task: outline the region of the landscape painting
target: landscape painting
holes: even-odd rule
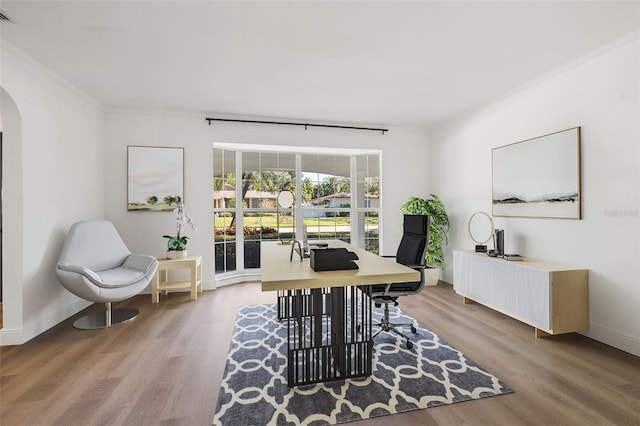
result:
[[[184,149],[171,147],[128,146],[128,211],[171,211],[176,207],[176,203],[183,199],[184,171]]]
[[[492,196],[493,216],[512,217],[531,217],[577,219],[581,219],[580,127],[566,130],[500,147],[492,149]]]

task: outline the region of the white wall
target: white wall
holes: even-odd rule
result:
[[[383,249],[386,254],[394,254],[401,235],[400,205],[412,195],[426,196],[428,186],[428,152],[426,131],[392,128],[386,133],[316,128],[308,128],[254,124],[215,123],[209,126],[205,120],[206,115],[181,113],[141,112],[127,110],[107,112],[106,124],[105,159],[108,171],[105,182],[106,200],[106,215],[125,236],[132,250],[165,257],[166,241],[161,235],[173,232],[175,220],[172,212],[127,212],[127,168],[126,163],[127,145],[185,147],[185,202],[199,230],[195,233],[189,229],[187,233],[191,238],[188,245],[189,253],[203,255],[203,288],[215,288],[213,259],[212,142],[370,149],[382,149],[383,167],[382,174],[383,218],[384,222]]]
[[[173,213],[129,213],[126,209],[126,145],[184,146],[186,155],[185,200],[199,228],[188,246],[192,253],[203,253],[205,288],[213,288],[211,143],[223,142],[378,149],[383,151],[383,253],[393,254],[400,238],[401,219],[397,209],[408,197],[438,193],[444,200],[452,218],[452,235],[447,251],[450,262],[452,250],[472,248],[466,229],[467,218],[477,210],[491,211],[491,148],[575,126],[582,126],[583,221],[496,218],[497,226],[506,229],[508,250],[531,256],[590,268],[591,326],[587,335],[640,356],[640,335],[639,210],[640,129],[638,35],[628,38],[490,105],[432,129],[429,135],[419,130],[392,128],[387,134],[327,129],[217,123],[208,127],[204,115],[130,111],[110,111],[104,114],[98,105],[3,40],[0,53],[1,120],[5,134],[3,179],[5,265],[3,270],[5,326],[0,332],[0,345],[22,343],[88,305],[62,288],[52,272],[69,225],[78,220],[103,217],[113,220],[132,250],[163,256],[166,241],[160,237],[174,228]],[[443,278],[453,280],[450,265]]]
[[[0,334],[0,344],[18,344],[28,340],[84,307],[88,303],[70,294],[56,280],[54,268],[68,228],[75,221],[90,218],[102,218],[104,209],[104,164],[102,158],[102,115],[98,105],[8,43],[3,41],[1,48],[1,68],[2,106],[10,109],[2,112],[4,128],[16,127],[3,140],[3,161],[4,257],[3,277],[5,322]]]
[[[582,180],[583,220],[495,218],[496,227],[505,229],[505,244],[507,251],[542,259],[589,268],[590,304],[590,330],[585,334],[595,339],[640,356],[640,273],[639,179],[640,161],[639,57],[640,47],[638,32],[627,37],[518,91],[483,108],[438,126],[430,131],[431,151],[431,190],[441,195],[451,213],[452,223],[452,238],[447,250],[449,265],[443,276],[452,282],[451,254],[454,249],[472,249],[474,244],[467,232],[467,220],[475,210],[491,212],[491,148],[577,126],[582,126]]]

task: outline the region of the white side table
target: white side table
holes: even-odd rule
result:
[[[171,290],[189,290],[191,293],[191,300],[197,300],[197,294],[202,292],[202,257],[199,256],[176,259],[159,259],[159,263],[158,268],[152,280],[152,303],[158,303],[160,291],[164,291],[166,295]],[[190,280],[186,281],[168,281],[168,270],[190,269]]]

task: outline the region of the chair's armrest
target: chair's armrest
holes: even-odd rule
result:
[[[146,255],[135,254],[131,254],[126,259],[122,266],[128,268],[137,270],[146,273],[153,268],[157,261],[157,260],[154,256]]]
[[[416,270],[422,270],[426,269],[426,266],[424,265],[403,265]]]
[[[101,278],[93,271],[87,268],[82,266],[62,263],[58,263],[58,268],[62,270],[71,272],[79,274],[84,276],[90,280],[95,283],[102,283]]]

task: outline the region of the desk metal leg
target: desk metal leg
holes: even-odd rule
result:
[[[312,326],[312,335],[310,336],[313,343],[313,348],[318,348],[323,346],[323,320],[325,316],[324,313],[324,302],[322,293],[322,289],[311,289],[311,297],[313,305],[313,310],[311,318]]]
[[[344,377],[347,375],[345,354],[345,322],[347,313],[345,303],[345,293],[348,289],[343,287],[341,288],[331,288],[331,310],[332,314],[331,329],[331,345],[333,356],[335,374],[339,377]]]
[[[328,289],[299,290],[289,291],[279,304],[278,313],[286,317],[288,345],[287,357],[288,383],[291,386],[371,375],[372,346],[371,321],[371,301],[367,293],[368,289],[362,290],[355,287],[336,287]]]

